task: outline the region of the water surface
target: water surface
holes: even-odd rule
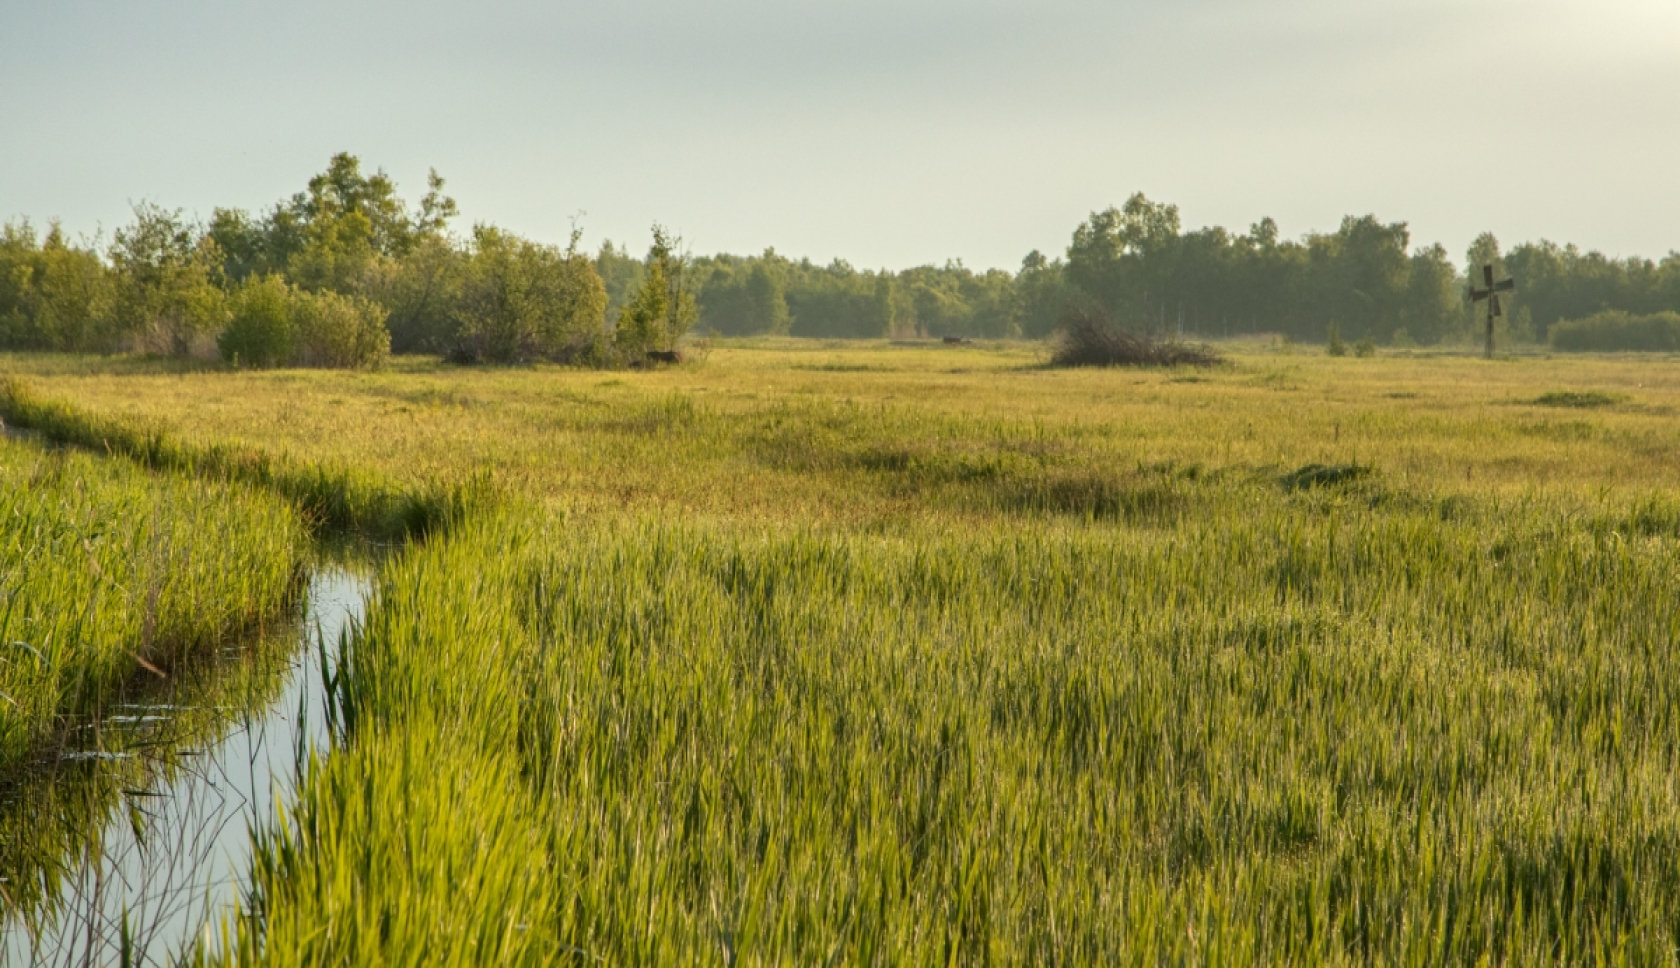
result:
[[[123,777],[151,777],[134,789],[120,789],[114,808],[97,811],[98,834],[79,839],[72,853],[39,877],[58,881],[45,892],[49,900],[29,917],[13,916],[6,921],[3,951],[5,966],[121,964],[126,945],[131,965],[167,965],[208,927],[213,931],[244,890],[251,859],[250,829],[273,827],[278,804],[291,802],[300,761],[310,748],[325,752],[330,744],[322,659],[333,665],[345,633],[361,616],[371,585],[369,566],[334,564],[312,572],[301,622],[289,631],[285,657],[260,685],[263,695],[254,712],[183,703],[177,693],[108,710],[99,723],[81,727],[96,733],[64,754],[67,769],[106,771],[57,783],[124,783]],[[176,745],[168,726],[190,720],[211,725],[193,729],[197,744]],[[228,649],[228,663],[246,658],[250,643],[236,643]],[[140,760],[155,761],[156,768],[136,771]]]

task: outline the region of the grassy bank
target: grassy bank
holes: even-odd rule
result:
[[[4,577],[0,632],[6,653],[0,674],[0,772],[9,772],[68,720],[85,720],[119,699],[137,677],[165,677],[175,665],[284,613],[297,588],[306,538],[299,519],[284,503],[242,487],[153,476],[131,465],[0,439],[0,576]]]
[[[291,459],[258,448],[224,444],[194,445],[167,431],[157,420],[98,414],[60,401],[41,398],[16,377],[0,378],[0,421],[35,432],[48,441],[128,458],[147,468],[207,479],[238,482],[270,491],[289,503],[311,529],[349,530],[386,538],[419,537],[460,517],[469,502],[488,488],[488,481],[466,474],[462,483],[447,485],[431,481],[413,487],[393,486],[381,475],[352,467]]]

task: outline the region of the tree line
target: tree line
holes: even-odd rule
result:
[[[216,352],[235,365],[375,367],[391,353],[434,353],[464,362],[546,359],[587,364],[635,363],[672,348],[698,317],[679,241],[656,225],[648,255],[639,262],[634,292],[623,292],[609,325],[609,295],[595,260],[579,249],[579,232],[562,248],[534,241],[491,225],[475,224],[465,236],[450,231],[458,209],[435,170],[419,203],[406,204],[384,172],[365,174],[357,157],[341,153],[300,192],[260,213],[218,208],[204,224],[146,202],[108,244],[71,242],[56,224],[39,234],[24,220],[0,228],[0,348],[105,352],[127,350],[181,356]]]
[[[458,209],[435,170],[418,202],[405,202],[384,172],[365,173],[355,155],[339,154],[298,193],[261,212],[217,208],[205,223],[145,202],[108,243],[70,240],[56,224],[39,233],[25,220],[0,226],[0,346],[7,349],[219,355],[237,365],[377,366],[389,353],[431,353],[467,363],[544,359],[586,365],[632,364],[666,356],[691,329],[724,336],[781,335],[828,338],[1042,338],[1054,331],[1071,308],[1101,312],[1134,332],[1206,337],[1267,333],[1308,342],[1337,335],[1370,344],[1431,344],[1472,338],[1476,325],[1464,275],[1441,246],[1413,247],[1406,223],[1350,216],[1335,231],[1286,240],[1269,217],[1239,235],[1218,226],[1184,231],[1177,207],[1136,194],[1123,205],[1090,214],[1059,256],[1029,252],[1016,272],[971,270],[958,261],[901,270],[859,269],[841,259],[822,265],[777,254],[690,256],[679,239],[657,226],[643,256],[608,240],[594,253],[583,251],[578,230],[560,248],[483,223],[457,233]],[[1618,259],[1541,240],[1502,251],[1492,234],[1483,234],[1466,252],[1465,267],[1493,264],[1518,284],[1505,324],[1510,338],[1543,340],[1559,322],[1611,311],[1645,315],[1680,311],[1680,253],[1662,260]]]
[[[822,267],[767,251],[759,257],[715,256],[694,261],[701,328],[727,335],[780,334],[820,337],[1046,337],[1062,323],[1070,306],[1099,310],[1133,332],[1211,338],[1265,333],[1302,341],[1323,341],[1333,332],[1351,341],[1404,345],[1473,340],[1478,332],[1475,311],[1467,299],[1468,279],[1440,245],[1413,247],[1406,223],[1350,216],[1333,232],[1283,239],[1276,221],[1266,217],[1239,235],[1217,226],[1185,232],[1177,208],[1137,194],[1121,206],[1094,213],[1076,229],[1063,255],[1030,252],[1015,273],[971,271],[958,262],[899,271],[859,271],[841,260]],[[1469,247],[1464,265],[1476,271],[1486,263],[1515,278],[1518,292],[1507,301],[1506,336],[1542,342],[1553,324],[1607,310],[1649,313],[1680,310],[1680,253],[1658,263],[1638,258],[1620,260],[1545,241],[1522,244],[1503,254],[1495,236],[1486,232]]]

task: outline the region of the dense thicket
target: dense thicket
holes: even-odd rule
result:
[[[1668,311],[1646,315],[1634,315],[1620,310],[1606,310],[1579,320],[1562,320],[1551,326],[1549,332],[1551,347],[1566,352],[1624,351],[1647,352],[1680,352],[1680,313]]]
[[[1304,341],[1323,341],[1331,331],[1354,343],[1428,344],[1471,338],[1475,324],[1464,277],[1441,246],[1413,247],[1406,223],[1350,216],[1335,231],[1286,240],[1269,217],[1239,235],[1218,226],[1184,231],[1177,207],[1137,195],[1082,222],[1062,257],[1031,251],[1016,272],[971,270],[958,261],[897,271],[860,269],[838,259],[824,266],[778,254],[690,256],[660,227],[645,258],[607,241],[592,258],[581,252],[576,232],[564,250],[481,224],[462,236],[449,228],[459,211],[435,171],[421,200],[410,206],[383,172],[365,174],[353,155],[340,154],[300,192],[263,213],[218,208],[202,226],[154,205],[142,204],[109,245],[70,242],[55,224],[41,238],[27,221],[0,228],[0,348],[97,351],[128,349],[180,355],[215,351],[244,365],[376,365],[388,353],[436,353],[463,361],[553,360],[597,364],[635,363],[672,348],[691,326],[722,336],[785,335],[828,338],[1046,337],[1071,306],[1101,311],[1132,332],[1213,337],[1269,332]],[[1518,284],[1507,314],[1508,337],[1545,341],[1555,323],[1610,310],[1644,315],[1680,310],[1680,252],[1661,261],[1618,259],[1544,241],[1519,245],[1502,255],[1496,238],[1486,233],[1465,254],[1468,267],[1491,263]],[[350,314],[381,323],[361,327],[355,353],[324,345],[302,325],[316,306],[333,307],[341,324],[326,329],[342,338]],[[253,281],[273,278],[294,308],[279,312],[276,288],[246,291]],[[268,306],[257,319],[253,299]]]
[[[385,173],[365,174],[353,155],[339,154],[302,191],[262,213],[218,208],[204,225],[152,204],[141,204],[109,245],[71,243],[55,224],[42,239],[28,222],[8,223],[0,233],[0,348],[104,352],[124,349],[180,356],[218,354],[241,366],[374,367],[392,352],[433,352],[464,361],[514,361],[545,358],[582,362],[636,362],[679,339],[693,309],[674,242],[656,227],[655,252],[675,290],[646,295],[642,303],[669,301],[671,313],[628,334],[607,325],[608,293],[595,262],[579,250],[577,234],[563,250],[481,223],[464,237],[449,231],[458,209],[434,171],[425,194],[415,206],[404,202]]]

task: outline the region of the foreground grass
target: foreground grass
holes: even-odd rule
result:
[[[1214,375],[1043,372],[1018,348],[943,351],[772,345],[717,352],[704,368],[622,375],[419,368],[387,374],[104,374],[96,365],[35,364],[31,383],[102,418],[161,420],[184,446],[271,448],[276,460],[343,462],[382,487],[493,471],[509,501],[392,560],[337,686],[347,744],[312,769],[289,822],[263,834],[250,905],[202,960],[270,964],[705,963],[1674,963],[1680,914],[1675,738],[1680,720],[1680,517],[1673,372],[1633,360],[1343,360],[1246,355]],[[1602,406],[1558,408],[1551,394],[1601,394]]]
[[[0,439],[0,643],[6,651],[0,672],[0,776],[10,774],[68,720],[84,721],[120,698],[138,676],[164,677],[177,664],[283,613],[297,589],[306,538],[298,516],[280,501],[238,487],[153,477],[134,467],[73,453],[48,453],[33,445]]]
[[[628,963],[1277,963],[1579,962],[1607,956],[1667,964],[1680,937],[1680,820],[1673,808],[1680,693],[1675,510],[1657,533],[1635,534],[1536,505],[1513,517],[1438,505],[1373,510],[1363,496],[1213,489],[1204,518],[1125,534],[1075,527],[889,537],[599,523],[507,517],[478,523],[392,569],[343,685],[356,741],[314,772],[294,823],[265,841],[252,917],[241,924],[233,961],[277,964]]]

